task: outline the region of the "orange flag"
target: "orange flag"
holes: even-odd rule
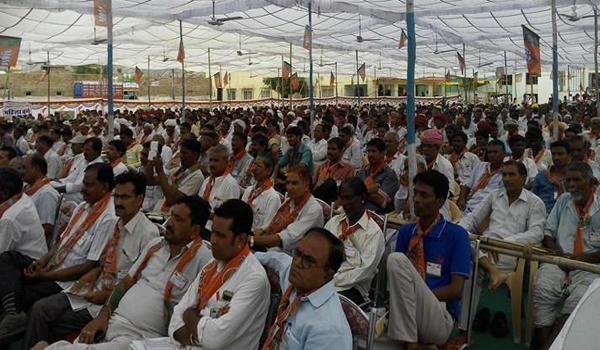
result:
[[[136,65],[135,70],[135,81],[139,86],[141,83],[142,78],[143,74],[143,73]]]
[[[178,52],[177,61],[180,61],[178,62],[183,63],[185,59],[185,52],[184,47],[183,40],[180,40],[179,50]]]

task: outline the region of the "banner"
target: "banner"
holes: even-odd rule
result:
[[[2,114],[5,118],[24,117],[32,114],[32,108],[31,103],[27,102],[18,102],[8,101],[4,103],[2,109]]]
[[[523,37],[525,49],[526,57],[527,61],[528,73],[532,75],[541,76],[541,62],[540,55],[539,36],[535,33],[523,25],[522,24],[523,32]]]
[[[184,47],[183,40],[180,40],[179,51],[178,50],[177,60],[178,62],[183,63],[185,59],[185,52]]]
[[[399,40],[398,49],[402,49],[406,44],[407,39],[407,35],[405,33],[403,29],[402,29],[400,38]]]
[[[335,77],[333,72],[331,72],[330,75],[330,85],[334,85],[335,81]]]
[[[222,88],[221,74],[222,73],[218,72],[213,75],[215,87],[217,89]]]
[[[366,68],[365,63],[363,63],[358,70],[358,74],[359,76],[362,80],[364,83],[366,76]]]
[[[291,70],[291,65],[288,63],[284,61],[283,63],[282,72],[282,78],[285,82],[286,81],[289,79]]]
[[[306,24],[303,39],[303,48],[307,50],[311,49],[310,48],[310,42],[311,30],[309,26],[307,25]]]
[[[107,15],[110,10],[109,6],[109,2],[106,0],[94,0],[94,22],[95,26],[100,27],[108,27],[108,19]]]
[[[297,74],[298,73],[293,73],[291,77],[291,84],[292,90],[295,90],[299,88],[300,87],[299,80]]]
[[[226,72],[224,76],[223,81],[224,86],[227,86],[229,82],[229,74]]]
[[[503,80],[505,76],[504,67],[497,67],[496,70],[496,76],[498,83],[498,85],[501,89],[503,86]]]
[[[20,48],[21,38],[5,36],[0,36],[0,67],[15,67],[17,63],[18,56]]]
[[[135,81],[138,85],[138,87],[141,83],[142,78],[143,74],[143,73],[136,65],[135,70]]]
[[[466,70],[466,66],[464,57],[458,52],[457,51],[457,56],[461,71],[461,75],[464,75]]]
[[[521,83],[522,81],[522,74],[520,73],[516,74],[515,75],[515,82],[517,83]]]

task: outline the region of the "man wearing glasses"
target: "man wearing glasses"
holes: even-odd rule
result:
[[[256,253],[256,256],[262,264],[274,269],[278,274],[283,294],[275,322],[270,328],[263,349],[287,349],[291,350],[310,349],[344,350],[352,348],[352,335],[335,288],[333,278],[344,259],[344,244],[330,232],[325,229],[316,227],[308,230],[294,252],[294,257],[278,252]]]

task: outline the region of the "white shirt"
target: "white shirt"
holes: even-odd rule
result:
[[[489,217],[489,224],[483,235],[499,239],[526,244],[533,244],[540,243],[543,239],[546,216],[545,206],[542,200],[530,191],[523,188],[518,198],[513,203],[509,204],[509,199],[505,189],[501,188],[493,191],[468,215],[462,218],[459,225],[463,227],[468,231],[473,232],[475,228]]]
[[[311,140],[308,142],[308,146],[310,149],[312,153],[313,157],[313,161],[317,161],[317,162],[325,160],[325,159],[327,155],[327,140],[323,139],[319,140],[321,141],[316,142],[315,140]]]
[[[496,174],[490,177],[486,186],[481,188],[476,192],[472,194],[468,194],[472,197],[467,202],[463,215],[467,214],[474,210],[479,203],[485,199],[489,193],[496,189],[504,188],[501,171],[498,171]],[[470,179],[466,186],[472,191],[486,171],[486,169],[491,173],[490,163],[486,162],[480,162],[474,170]]]
[[[407,203],[408,191],[409,189],[401,184],[400,185],[395,195],[394,200],[394,206],[396,213],[400,214],[400,213],[404,212]],[[452,214],[449,207],[448,200],[447,198],[443,206],[440,210],[440,214],[442,214],[448,221],[452,221]]]
[[[163,237],[159,237],[149,242],[129,271],[129,275],[133,276],[150,248],[161,241],[164,245],[152,255],[137,282],[125,293],[111,319],[111,323],[124,324],[128,327],[136,330],[136,337],[142,334],[144,338],[160,337],[167,336],[168,332],[167,323],[164,319],[164,295],[166,284],[170,279],[175,281],[174,276],[175,268],[185,253],[193,245],[193,241],[184,247],[179,254],[171,258],[170,246]],[[171,306],[176,305],[182,298],[204,265],[212,259],[212,255],[206,244],[202,244],[194,256],[181,271],[178,285],[174,284],[171,294]]]
[[[85,171],[88,166],[97,163],[102,163],[103,161],[101,157],[99,157],[94,160],[90,162],[86,161],[82,153],[81,155],[82,160],[78,161],[74,161],[68,176],[60,180],[59,186],[65,185],[65,191],[68,196],[66,198],[80,203],[83,199],[81,192],[83,188],[83,180],[85,175]]]
[[[122,174],[128,172],[128,168],[127,167],[123,162],[120,162],[113,167],[113,171],[114,177],[118,177],[117,176]]]
[[[542,171],[544,169],[549,169],[552,164],[553,164],[551,151],[547,149],[544,149],[543,155],[541,156],[540,160],[536,163],[538,171]],[[535,160],[535,155],[533,155],[533,152],[531,148],[525,150],[525,156],[534,160]]]
[[[281,231],[277,233],[282,242],[282,249],[287,252],[291,252],[300,242],[304,234],[312,227],[322,227],[324,224],[323,210],[321,206],[313,196],[311,195],[309,199],[300,211],[294,221]],[[291,211],[294,211],[294,205],[292,200]],[[267,225],[262,228],[266,229]]]
[[[528,185],[532,184],[536,177],[538,172],[538,168],[534,160],[534,159],[523,156],[521,163],[526,166],[527,172],[527,178],[526,185]],[[505,157],[505,161],[512,160],[514,159],[511,157]]]
[[[231,175],[236,181],[239,184],[242,179],[245,175],[248,170],[248,169],[254,158],[249,154],[247,152],[241,159],[237,160],[234,162],[230,173]]]
[[[62,171],[62,163],[57,153],[54,150],[50,149],[43,155],[47,162],[47,176],[52,179],[57,179]]]
[[[27,154],[30,149],[29,145],[25,137],[23,136],[22,136],[17,140],[16,145],[21,151],[23,154]]]
[[[365,212],[357,222],[358,228],[353,234],[348,236],[343,243],[345,247],[346,258],[335,275],[334,278],[336,291],[340,292],[353,288],[357,289],[364,297],[368,296],[369,291],[372,280],[375,276],[378,264],[383,255],[385,242],[383,233],[378,224],[371,218]],[[342,234],[342,222],[347,220],[347,215],[345,213],[332,217],[324,227],[338,237]]]
[[[239,268],[211,297],[206,305],[200,312],[201,318],[197,326],[197,335],[200,347],[188,347],[188,349],[217,349],[238,350],[257,349],[264,326],[270,299],[270,285],[265,271],[261,264],[251,252],[243,261]],[[185,295],[175,308],[169,326],[169,335],[173,344],[182,345],[174,339],[174,332],[185,325],[182,319],[184,311],[190,307],[198,307],[198,287],[201,273],[199,273]],[[211,316],[211,310],[224,308],[228,304],[229,311],[218,318]],[[227,291],[233,294],[231,301],[225,301],[222,296]],[[219,272],[224,266],[225,262],[218,262]]]
[[[470,178],[473,171],[481,161],[478,156],[473,153],[467,151],[464,155],[457,160],[454,166],[454,170],[455,178],[460,185],[464,185],[468,183]]]
[[[0,218],[0,253],[8,251],[15,250],[33,259],[38,259],[48,252],[47,248],[45,236],[36,208],[32,200],[26,194],[22,194],[21,198],[8,209],[4,213]]]
[[[179,184],[177,187],[177,191],[184,193],[186,196],[193,195],[197,194],[204,180],[204,176],[199,169],[189,174],[179,182]],[[163,195],[156,203],[154,207],[154,211],[158,212],[162,212],[163,203],[164,203],[166,199]],[[170,179],[171,186],[174,186]],[[161,193],[162,195],[162,188]]]
[[[394,156],[393,160],[388,163],[388,165],[396,174],[399,179],[403,174],[404,172],[404,161],[408,157],[400,153],[398,153]]]
[[[276,190],[272,187],[271,187],[253,199],[252,205],[251,206],[254,214],[253,219],[253,230],[267,226],[281,205],[281,199]],[[254,189],[256,185],[253,185],[246,189],[241,200],[247,203],[251,193]]]
[[[342,160],[345,162],[349,163],[356,169],[360,169],[362,166],[362,156],[363,154],[361,150],[361,145],[359,139],[353,138],[352,144],[346,149],[343,155]]]
[[[454,177],[454,169],[450,161],[443,157],[438,154],[436,159],[432,167],[432,170],[436,170],[446,176],[449,182],[449,189],[452,194],[456,191],[456,187]]]
[[[158,227],[147,218],[140,210],[125,226],[120,218],[116,224],[120,231],[120,238],[117,247],[117,265],[118,270],[115,285],[123,278],[127,275],[131,267],[140,256],[141,252],[148,244],[152,240],[159,236]],[[77,310],[86,308],[92,317],[96,317],[102,308],[102,305],[98,305],[88,301],[83,297],[70,294],[66,292],[73,310]],[[102,285],[100,277],[95,282],[94,290],[100,290]],[[113,232],[110,232],[111,239]]]
[[[240,188],[237,182],[231,175],[230,173],[225,176],[215,177],[214,184],[210,193],[208,200],[207,200],[211,206],[213,210],[218,207],[226,201],[230,199],[240,199]],[[203,183],[198,193],[201,198],[205,198],[204,197],[205,190],[210,180],[209,176]]]
[[[56,218],[57,210],[59,203],[60,196],[58,192],[48,183],[40,188],[33,194],[30,197],[34,204],[37,210],[41,224],[49,224],[54,225]]]
[[[99,261],[103,252],[105,246],[114,230],[114,226],[117,220],[115,212],[113,199],[111,197],[104,211],[95,221],[91,226],[80,238],[71,251],[56,269],[63,269],[85,263],[87,261]],[[91,210],[91,206],[86,202],[82,202],[74,209],[75,214],[81,207],[85,207],[84,213],[73,226],[70,232],[69,236],[62,237],[61,246],[65,244],[70,236],[74,234],[84,221]],[[64,289],[70,288],[76,281],[56,281],[57,284]]]

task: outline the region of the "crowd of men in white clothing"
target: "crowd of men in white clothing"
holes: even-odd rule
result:
[[[417,175],[409,179],[406,105],[317,105],[312,125],[307,107],[276,106],[182,110],[155,109],[115,111],[115,137],[109,136],[106,117],[95,111],[83,111],[78,118],[26,118],[0,121],[0,281],[0,349],[19,346],[23,349],[180,349],[273,349],[353,349],[352,321],[346,306],[369,308],[375,297],[375,286],[383,270],[387,295],[384,336],[411,350],[427,344],[443,349],[458,349],[466,343],[469,309],[476,311],[484,282],[494,292],[516,270],[517,258],[483,251],[473,256],[469,233],[525,245],[542,245],[558,256],[594,264],[600,263],[600,164],[600,121],[590,100],[580,97],[561,105],[558,139],[553,138],[549,105],[461,105],[444,101],[416,106]],[[536,349],[547,349],[596,276],[592,273],[547,264],[539,266],[532,289]],[[506,315],[483,308],[474,315],[473,329],[481,331],[489,326],[493,336],[504,337],[508,332]],[[384,214],[402,224],[399,230],[385,230]],[[475,258],[480,268],[476,284],[472,286]]]

